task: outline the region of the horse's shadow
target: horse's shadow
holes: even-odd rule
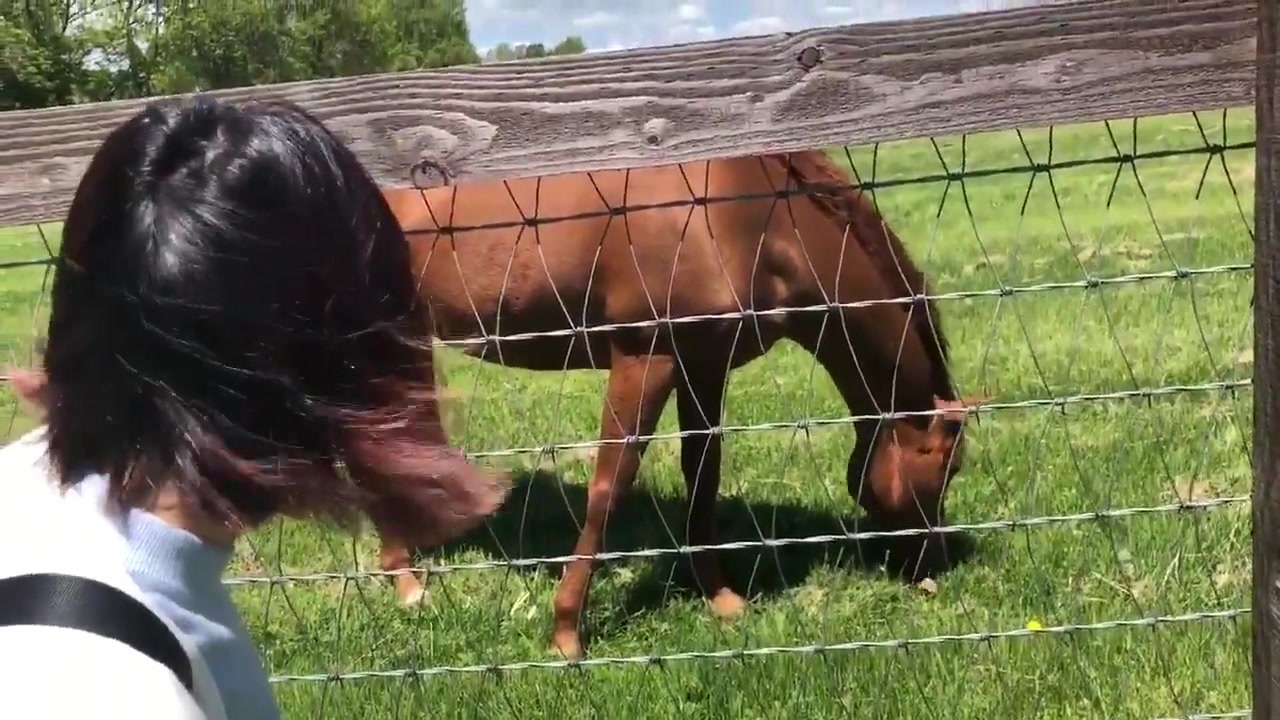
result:
[[[766,599],[803,584],[817,567],[844,568],[861,573],[891,577],[906,582],[939,575],[973,559],[978,547],[970,536],[956,531],[924,541],[923,537],[846,539],[845,534],[877,530],[865,519],[839,516],[798,505],[756,501],[722,495],[717,506],[718,543],[760,542],[762,538],[808,538],[825,535],[841,536],[836,540],[750,547],[720,551],[721,561],[734,589],[749,599]],[[475,550],[510,560],[572,555],[586,507],[586,487],[562,481],[556,474],[540,469],[513,472],[513,488],[505,505],[483,526],[445,547],[444,551]],[[637,485],[622,498],[608,520],[603,552],[621,552],[685,546],[684,499],[657,495]],[[622,623],[626,618],[663,607],[673,597],[698,596],[686,554],[661,554],[631,586],[628,597],[612,620]],[[561,574],[564,563],[534,563],[513,566],[521,572]],[[604,561],[608,564],[628,562],[626,557]]]

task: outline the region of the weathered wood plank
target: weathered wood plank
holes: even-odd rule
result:
[[[321,117],[350,143],[380,182],[389,185],[410,184],[410,168],[422,157],[439,161],[457,181],[660,164],[723,156],[1157,114],[1251,104],[1254,90],[1255,2],[1251,0],[1087,0],[1070,4],[842,27],[605,54],[265,86],[214,93],[224,98],[283,98],[298,102]],[[0,113],[0,226],[62,216],[86,163],[106,131],[142,107],[143,101],[122,102]]]
[[[1276,95],[1280,72],[1280,13],[1275,2],[1266,2],[1261,10],[1258,29],[1256,135],[1255,229],[1254,378],[1253,484],[1252,489],[1253,554],[1252,627],[1253,718],[1274,718],[1280,716],[1280,440],[1276,439],[1280,429],[1280,195],[1280,96]]]

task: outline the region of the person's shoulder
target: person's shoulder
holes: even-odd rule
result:
[[[75,717],[129,720],[208,720],[189,692],[165,666],[119,642],[77,630],[44,626],[0,627],[0,676],[4,688],[0,695],[0,717],[25,717],[31,707],[39,707],[47,717]]]
[[[46,496],[56,492],[56,486],[47,458],[47,444],[45,436],[46,427],[42,425],[32,430],[20,437],[0,447],[0,495],[9,496],[17,494],[39,493]]]
[[[60,489],[46,459],[45,429],[42,425],[0,449],[0,547],[23,547],[22,553],[0,553],[0,578],[32,572],[58,572],[87,576],[127,590],[130,586],[123,564],[123,538],[112,528],[111,521],[96,503],[97,498],[82,498],[78,492]],[[40,543],[30,542],[31,537],[41,537]]]
[[[54,473],[47,457],[46,426],[40,426],[0,447],[0,512],[5,512],[6,523],[13,515],[19,523],[23,517],[31,518],[33,513],[40,513],[40,507],[53,508],[61,498],[61,493]]]
[[[23,435],[0,447],[0,470],[12,469],[13,465],[26,467],[41,464],[47,449],[46,434],[47,426],[41,425],[29,431]]]

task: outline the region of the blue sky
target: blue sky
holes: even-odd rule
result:
[[[553,43],[571,34],[581,35],[591,51],[650,46],[801,29],[833,24],[868,22],[993,9],[1034,4],[1034,0],[566,0],[467,0],[466,7],[473,42],[481,52],[499,43]]]

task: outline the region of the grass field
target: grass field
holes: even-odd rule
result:
[[[1248,707],[1248,616],[909,646],[629,665],[278,684],[279,699],[289,718],[1022,718],[1156,718]],[[973,533],[975,553],[928,592],[854,565],[850,547],[812,546],[736,551],[729,558],[735,583],[754,597],[753,611],[733,625],[716,622],[683,587],[684,567],[668,558],[615,561],[598,573],[591,603],[589,655],[596,658],[914,638],[1230,610],[1248,606],[1250,534],[1247,503],[1205,511],[1149,514]],[[1253,152],[1245,148],[1224,154],[1235,192],[1216,157],[1197,200],[1205,154],[1138,161],[1139,184],[1125,166],[1109,206],[1115,164],[1084,165],[1039,176],[1025,204],[1030,172],[971,179],[944,192],[944,181],[880,190],[884,213],[943,292],[1030,285],[1252,261]],[[1251,377],[1250,273],[1246,271],[939,302],[953,345],[954,371],[963,392],[988,392],[1001,402],[1243,379]],[[1208,391],[993,412],[972,428],[968,464],[950,495],[951,522],[964,523],[1099,511],[1248,494],[1251,394]],[[303,675],[549,660],[550,601],[560,567],[462,571],[433,576],[430,603],[418,611],[396,607],[386,582],[333,580],[237,588],[236,596],[274,674]],[[835,533],[855,511],[842,482],[852,430],[842,426],[805,434],[787,430],[733,435],[727,443],[722,508],[723,541]],[[446,375],[461,407],[457,439],[470,451],[594,439],[604,378],[598,373],[540,374],[475,363],[449,354]],[[440,563],[571,553],[592,458],[580,453],[503,458],[520,480],[507,508],[485,528],[440,553]],[[789,345],[737,373],[731,386],[727,424],[848,415],[830,383],[803,351]],[[284,523],[263,530],[245,545],[233,574],[254,575],[377,568],[374,543]],[[684,496],[675,441],[651,446],[637,491],[612,521],[608,551],[674,545]],[[0,272],[1,330],[14,360],[25,362],[43,269]],[[932,144],[918,141],[881,146],[875,172],[880,180],[936,173],[941,169]],[[1139,121],[1139,152],[1203,146],[1192,115]],[[1054,162],[1103,156],[1112,148],[1101,123],[1054,130]],[[969,137],[968,169],[1028,164],[1014,133]],[[32,228],[0,230],[0,260],[40,253]],[[1228,142],[1253,140],[1251,110],[1227,115]],[[1048,132],[1025,133],[1033,157],[1045,159]],[[951,169],[960,168],[960,140],[938,144]],[[1201,118],[1211,139],[1219,140],[1223,119],[1215,112]],[[864,180],[871,174],[871,150],[851,153]],[[1123,148],[1130,142],[1130,124],[1113,125]],[[673,406],[658,431],[676,429]]]

